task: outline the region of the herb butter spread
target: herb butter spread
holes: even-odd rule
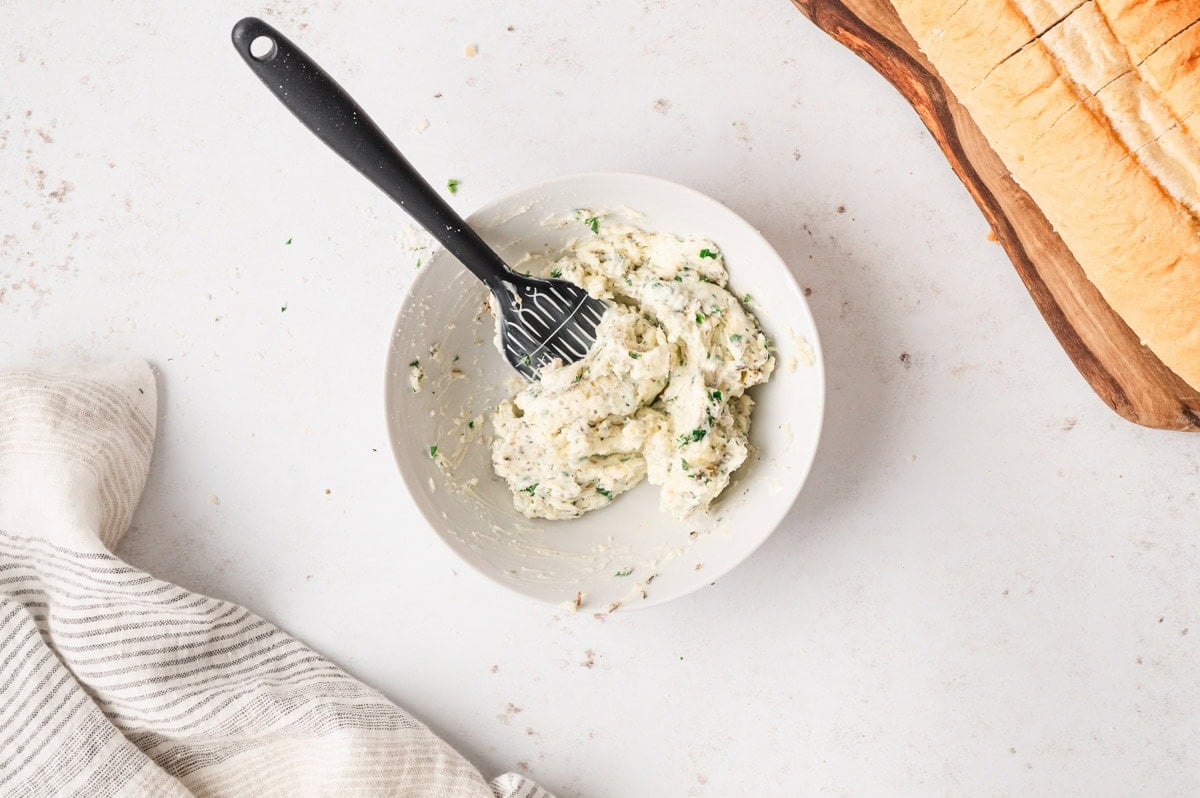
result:
[[[495,471],[512,489],[515,507],[529,518],[567,519],[604,506],[645,478],[660,487],[660,507],[680,520],[707,507],[727,487],[732,473],[746,460],[752,400],[744,391],[768,379],[775,364],[767,341],[753,316],[726,287],[728,276],[721,253],[713,242],[645,231],[632,226],[588,224],[594,233],[576,241],[548,271],[612,303],[597,331],[597,341],[584,359],[565,366],[556,361],[542,368],[540,378],[495,409],[492,460]]]

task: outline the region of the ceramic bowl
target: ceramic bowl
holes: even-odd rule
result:
[[[489,204],[467,217],[470,224],[510,265],[532,253],[531,271],[587,231],[582,224],[561,222],[579,209],[619,209],[640,214],[633,222],[648,230],[700,236],[714,241],[725,256],[732,291],[751,295],[750,306],[776,350],[777,366],[769,382],[750,390],[756,402],[751,429],[752,454],[709,513],[679,522],[659,510],[657,488],[644,482],[606,507],[574,520],[530,520],[515,511],[505,482],[494,475],[490,461],[491,410],[511,393],[507,384],[515,374],[493,346],[494,320],[484,309],[486,290],[448,253],[439,249],[421,268],[403,301],[391,339],[386,368],[386,413],[394,455],[406,486],[431,528],[464,562],[499,583],[535,599],[569,605],[582,595],[581,611],[598,612],[656,605],[703,588],[747,558],[782,522],[799,493],[813,461],[822,424],[825,386],[819,339],[805,299],[788,265],[753,227],[723,205],[691,189],[663,180],[640,175],[601,173],[566,177],[531,186]],[[414,360],[423,375],[415,392],[411,384]]]

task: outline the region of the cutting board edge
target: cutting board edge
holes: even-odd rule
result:
[[[819,0],[792,0],[793,4],[819,28],[865,61],[904,97],[928,129],[953,170],[984,215],[1048,326],[1086,383],[1111,410],[1128,421],[1152,429],[1200,432],[1200,395],[1171,374],[1191,403],[1179,396],[1174,412],[1151,418],[1145,417],[1115,375],[1106,368],[1073,326],[1020,239],[1016,229],[996,199],[991,186],[978,173],[963,146],[954,111],[969,119],[969,113],[961,106],[930,65],[919,60],[886,35],[876,30],[842,3]],[[911,50],[918,48],[897,20],[895,35],[904,37]],[[1145,356],[1162,365],[1148,349]],[[880,54],[887,54],[891,60],[886,62]]]

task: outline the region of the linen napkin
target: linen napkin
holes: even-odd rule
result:
[[[515,773],[488,782],[463,758],[411,716],[287,634],[240,606],[196,594],[132,568],[110,552],[127,528],[146,479],[155,432],[156,380],[145,362],[126,362],[98,368],[0,371],[0,796],[109,796],[370,795],[552,798],[549,793]]]

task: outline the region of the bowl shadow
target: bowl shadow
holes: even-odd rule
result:
[[[817,522],[841,515],[868,493],[884,469],[875,455],[875,445],[901,411],[888,384],[892,379],[892,350],[901,334],[887,308],[882,286],[862,277],[870,271],[840,244],[833,227],[815,219],[801,225],[800,231],[764,228],[763,233],[778,249],[804,289],[821,338],[826,378],[825,415],[821,440],[811,471],[797,500],[782,523],[779,532],[767,540],[756,556],[771,558],[793,544],[792,536],[806,534]]]

